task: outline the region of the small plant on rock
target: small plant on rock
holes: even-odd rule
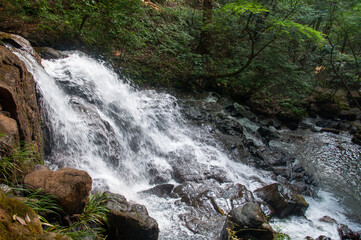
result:
[[[85,237],[90,237],[94,239],[105,239],[104,232],[105,234],[105,230],[103,226],[107,221],[107,214],[109,211],[106,207],[106,203],[107,199],[105,193],[97,193],[90,196],[87,206],[84,208],[83,213],[74,215],[66,219],[69,221],[69,226],[53,225],[46,223],[44,223],[48,226],[47,231],[52,232],[56,232],[68,235],[69,236],[74,239],[82,239]]]

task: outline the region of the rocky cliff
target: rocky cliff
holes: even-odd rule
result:
[[[40,116],[36,96],[35,84],[33,76],[28,71],[24,63],[11,51],[5,45],[9,44],[16,49],[23,49],[31,54],[39,61],[41,60],[32,49],[28,41],[16,35],[0,32],[0,143],[1,149],[0,154],[4,156],[13,148],[24,144],[33,147],[35,151],[42,153],[42,143],[40,123]]]

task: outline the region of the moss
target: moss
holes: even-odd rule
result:
[[[36,238],[44,233],[39,220],[38,217],[32,209],[26,205],[21,201],[17,199],[12,198],[8,198],[0,191],[0,240],[27,239],[38,239]],[[15,215],[25,220],[27,215],[30,219],[30,222],[26,222],[26,225],[21,224],[20,222],[13,219]]]
[[[310,206],[309,205],[305,199],[304,198],[304,197],[298,194],[296,194],[295,197],[296,197],[296,201],[300,204],[306,207]]]

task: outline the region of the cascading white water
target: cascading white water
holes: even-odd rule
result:
[[[94,188],[105,189],[124,195],[128,198],[146,205],[152,217],[156,218],[160,226],[160,239],[216,239],[222,227],[223,216],[195,214],[192,208],[175,198],[164,198],[151,195],[138,195],[139,192],[151,188],[157,183],[176,183],[173,169],[208,180],[194,182],[192,186],[202,188],[202,184],[209,184],[208,188],[217,188],[225,185],[212,180],[217,172],[225,175],[230,182],[243,184],[251,191],[273,181],[267,174],[230,159],[209,133],[203,129],[189,125],[181,115],[176,99],[170,95],[149,90],[137,91],[128,85],[103,63],[76,52],[63,59],[42,62],[46,71],[29,56],[18,55],[26,64],[35,77],[41,97],[41,103],[45,121],[49,130],[51,149],[46,160],[54,169],[66,166],[82,169],[88,172],[94,180]],[[315,237],[322,234],[337,239],[336,227],[328,224],[296,218],[285,222],[276,221],[275,225],[295,239],[301,239],[308,235]],[[192,232],[185,225],[185,220],[191,216],[202,225],[197,227],[202,230]],[[325,201],[318,202],[310,198],[311,207],[307,214],[316,212]],[[227,211],[231,209],[228,199],[216,198],[217,204]]]

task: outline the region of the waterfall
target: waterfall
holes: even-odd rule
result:
[[[227,156],[218,142],[206,128],[194,126],[186,121],[182,115],[177,99],[171,95],[150,90],[135,90],[103,62],[95,60],[79,52],[71,52],[63,59],[42,61],[44,69],[25,53],[17,53],[32,73],[37,83],[44,120],[48,130],[49,148],[46,155],[46,162],[53,169],[65,167],[73,167],[87,171],[93,177],[93,190],[106,190],[124,195],[129,199],[146,205],[150,215],[158,221],[160,229],[160,239],[214,239],[218,236],[225,218],[218,214],[207,211],[200,212],[176,198],[166,197],[138,193],[164,183],[177,185],[177,174],[190,181],[188,187],[202,189],[224,189],[231,184],[239,183],[252,191],[275,181],[269,173],[255,169]],[[323,192],[318,199],[307,198],[311,205],[307,215],[311,220],[296,217],[286,221],[276,220],[274,225],[289,234],[294,239],[301,239],[308,235],[315,237],[323,235],[338,239],[336,226],[319,222],[316,218],[319,214],[330,215],[338,220],[346,221],[340,208],[329,193]],[[214,200],[225,212],[230,211],[231,207],[228,199],[217,195]],[[196,223],[199,230],[191,231],[189,225]],[[339,213],[322,212],[322,209]],[[220,182],[218,178],[227,178]]]

